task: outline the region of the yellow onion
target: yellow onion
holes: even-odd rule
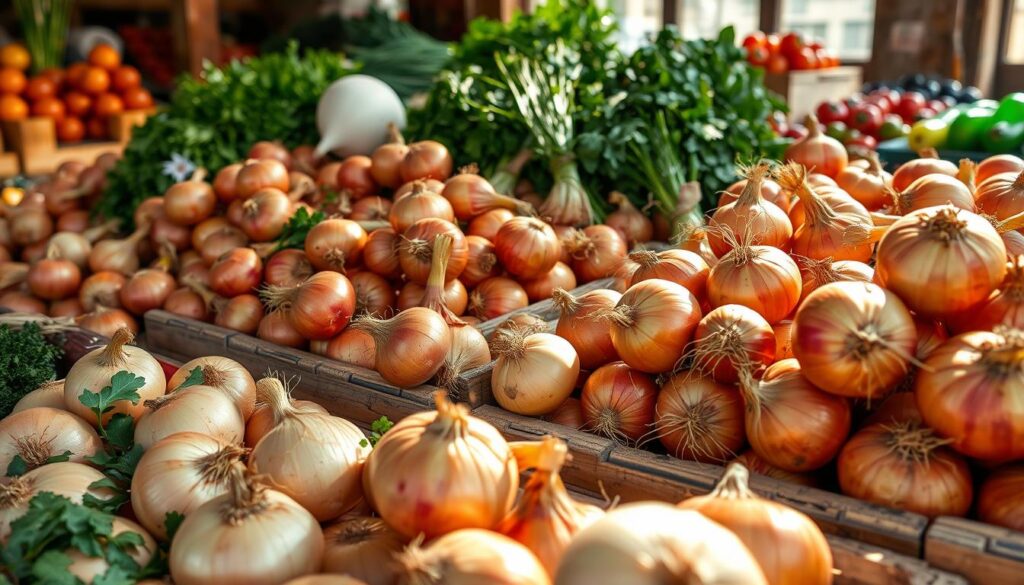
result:
[[[232,466],[239,465],[244,452],[242,448],[207,435],[193,432],[182,432],[170,436],[158,442],[147,449],[138,464],[131,483],[131,495],[132,509],[136,517],[148,531],[163,540],[167,538],[165,520],[167,513],[176,512],[186,516],[208,501],[228,492],[228,480]]]
[[[485,530],[468,528],[455,531],[431,542],[422,548],[417,544],[411,544],[399,558],[403,574],[400,582],[409,585],[550,585],[551,581],[544,568],[533,554],[524,546],[505,536]]]
[[[798,304],[802,287],[799,268],[789,255],[779,249],[766,246],[755,246],[737,245],[711,269],[708,279],[708,298],[713,306],[718,307],[728,304],[738,304],[754,310],[772,324],[776,323],[787,317]]]
[[[31,408],[40,407],[47,407],[62,410],[66,410],[64,403],[64,379],[43,383],[40,387],[30,392],[21,398],[15,405],[11,413],[12,414]]]
[[[422,412],[404,418],[382,437],[369,456],[364,473],[364,484],[369,502],[389,525],[408,539],[424,534],[429,539],[463,528],[495,529],[513,504],[518,484],[516,461],[506,441],[491,424],[470,415],[466,405],[450,403],[440,391],[435,396],[438,409],[434,412]]]
[[[321,568],[324,546],[322,532],[315,518],[305,509],[285,494],[268,488],[234,468],[229,483],[229,492],[205,503],[185,518],[178,530],[170,548],[169,561],[171,575],[177,585],[277,585],[290,579],[314,573]]]
[[[245,446],[251,449],[276,425],[272,410],[266,403],[261,402],[257,402],[255,411],[246,424],[245,441]],[[295,407],[304,410],[314,410],[325,414],[329,414],[327,410],[318,404],[310,401],[292,399],[291,404]]]
[[[391,529],[380,518],[362,517],[346,517],[324,528],[323,535],[325,545],[322,570],[328,573],[343,574],[360,580],[368,585],[394,585],[400,572],[400,566],[396,560],[397,554],[401,552],[405,543],[398,533]]]
[[[0,483],[0,543],[5,542],[11,530],[11,524],[28,510],[30,500],[36,495],[42,492],[49,492],[68,499],[75,503],[81,504],[85,493],[104,500],[114,495],[109,488],[91,488],[92,484],[105,478],[102,472],[83,464],[71,462],[60,462],[48,464],[22,475]]]
[[[335,575],[319,574],[317,575],[308,575],[287,581],[284,585],[370,585],[368,582],[350,577],[346,575]]]
[[[102,450],[102,442],[93,427],[77,416],[66,411],[47,407],[37,407],[14,413],[0,420],[0,470],[5,472],[15,456],[20,457],[29,470],[44,466],[49,458],[69,453],[69,461],[80,462]]]
[[[273,428],[257,443],[249,457],[249,467],[253,473],[264,475],[269,484],[291,497],[321,521],[333,519],[355,507],[361,499],[360,478],[369,449],[360,445],[365,436],[356,426],[344,419],[292,404],[282,383],[274,378],[264,378],[257,383],[257,392],[260,400],[268,405],[274,422]]]
[[[930,174],[918,178],[903,190],[898,193],[893,193],[893,212],[899,215],[906,215],[912,212],[931,207],[943,205],[949,205],[969,211],[976,211],[974,196],[969,188],[962,182],[956,178],[942,174]]]
[[[135,442],[147,449],[159,441],[176,433],[185,432],[196,432],[207,435],[231,444],[240,444],[244,436],[245,422],[232,399],[220,390],[207,386],[198,385],[188,387],[154,399],[146,400],[144,405],[151,410],[139,419],[135,429]]]
[[[86,391],[98,393],[105,387],[110,385],[112,376],[124,370],[145,379],[144,385],[136,391],[141,399],[134,404],[126,400],[115,402],[113,409],[104,414],[103,418],[105,422],[116,413],[125,413],[137,419],[147,411],[144,401],[164,395],[166,388],[166,379],[162,367],[149,353],[137,347],[127,345],[135,338],[129,329],[123,328],[116,331],[108,345],[91,351],[77,361],[71,368],[66,377],[64,400],[66,409],[92,424],[98,423],[96,415],[79,401],[80,395]]]
[[[721,235],[723,231],[731,231],[739,243],[765,245],[788,250],[793,233],[793,227],[787,214],[777,206],[764,200],[761,195],[762,185],[771,168],[768,163],[760,163],[746,170],[744,174],[747,182],[737,200],[718,207],[709,222],[708,241],[714,254],[720,257],[725,255],[732,249],[732,245]]]
[[[540,415],[553,411],[570,395],[579,376],[580,362],[575,350],[569,342],[559,336],[547,333],[526,335],[517,328],[507,328],[498,333],[492,343],[492,350],[498,356],[491,374],[491,386],[494,397],[502,408],[519,414],[530,415]]]
[[[491,362],[491,353],[486,339],[480,331],[473,326],[450,326],[452,345],[441,367],[436,376],[436,382],[439,387],[447,390],[454,397],[464,396],[468,390],[466,380],[461,375],[468,370],[484,366]]]
[[[832,554],[824,535],[814,522],[804,514],[788,506],[758,497],[748,486],[749,474],[743,464],[733,463],[727,468],[720,482],[710,494],[687,499],[678,505],[681,509],[694,510],[729,529],[746,545],[757,561],[771,585],[831,585],[833,577]]]
[[[193,372],[195,368],[200,368],[202,375],[201,384],[220,390],[232,398],[245,420],[249,419],[256,407],[256,393],[255,382],[249,372],[240,364],[233,359],[217,356],[209,356],[195,359],[183,364],[167,383],[168,391],[175,391]]]
[[[128,545],[122,551],[141,567],[147,567],[157,550],[156,542],[142,527],[128,519],[114,516],[110,535],[116,537],[125,533],[135,533],[142,539],[142,545]],[[65,553],[71,561],[71,565],[67,567],[67,572],[87,584],[94,583],[94,580],[103,575],[110,569],[110,565],[104,557],[90,557],[76,548],[65,551]]]
[[[804,257],[797,258],[802,278],[801,295],[800,304],[811,293],[819,287],[834,282],[854,281],[859,282],[872,282],[874,275],[874,269],[862,262],[851,260],[842,260],[833,262],[831,258],[816,260]]]
[[[564,552],[576,533],[602,516],[602,511],[594,506],[573,501],[566,490],[559,473],[568,456],[568,448],[565,442],[552,436],[546,436],[539,442],[523,442],[511,444],[520,470],[535,469],[523,486],[523,494],[509,515],[502,522],[498,531],[525,546],[535,554],[549,574],[553,576]]]
[[[743,400],[733,386],[719,383],[709,377],[704,377],[690,371],[677,373],[662,384],[655,408],[655,429],[654,433],[670,454],[680,459],[720,463],[734,456],[746,441]]]
[[[698,512],[678,509],[668,504],[648,502],[629,504],[615,509],[577,535],[565,553],[554,581],[555,585],[670,585],[689,584],[714,585],[765,585],[769,583],[753,555],[736,535]]]

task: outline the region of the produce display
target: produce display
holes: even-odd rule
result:
[[[970,104],[963,104],[950,109],[932,118],[916,122],[910,132],[908,138],[911,148],[918,149],[930,148],[963,151],[979,151],[998,154],[1005,153],[1024,154],[1024,93],[1007,94],[1001,101],[979,100]]]
[[[741,43],[746,52],[747,61],[752,65],[763,68],[770,74],[783,74],[790,70],[804,70],[825,69],[837,67],[841,64],[839,58],[831,51],[827,49],[821,41],[808,39],[799,32],[790,32],[783,34],[768,34],[758,31],[745,37]]]
[[[73,63],[65,69],[49,68],[29,78],[26,74],[31,59],[22,60],[19,67],[7,65],[0,69],[0,121],[22,120],[31,117],[51,118],[54,123],[59,142],[74,143],[86,138],[101,139],[109,137],[109,117],[130,110],[145,110],[153,107],[154,101],[148,90],[142,86],[140,72],[131,66],[122,64],[120,55],[110,45],[97,45],[90,53],[87,61]]]

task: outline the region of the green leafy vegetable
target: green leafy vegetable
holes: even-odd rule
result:
[[[383,416],[371,423],[371,431],[369,437],[360,441],[361,447],[375,446],[383,436],[387,432],[395,425],[387,416]]]
[[[204,384],[205,380],[203,370],[201,366],[197,366],[190,371],[188,376],[175,390],[181,390],[192,386]]]
[[[56,377],[56,362],[62,354],[62,350],[46,341],[39,326],[33,323],[28,323],[18,329],[14,329],[7,325],[0,325],[0,418],[8,416],[15,405],[24,395]]]
[[[181,525],[185,518],[181,513],[174,511],[170,511],[165,515],[164,526],[168,535],[167,540],[168,542],[173,541],[174,536]]]
[[[31,470],[27,462],[22,458],[20,454],[15,454],[8,466],[6,472],[6,477],[15,477],[23,475]],[[71,450],[63,452],[65,453],[49,456],[43,464],[46,464],[69,461],[72,454]]]
[[[311,228],[323,221],[326,217],[324,213],[320,211],[316,211],[310,214],[305,207],[301,207],[289,220],[282,231],[277,241],[275,251],[290,248],[304,249],[305,240],[308,233]]]

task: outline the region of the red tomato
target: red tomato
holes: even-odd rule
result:
[[[806,48],[806,43],[801,33],[791,32],[782,37],[780,44],[780,52],[792,61],[796,60],[802,49]]]
[[[849,148],[857,148],[857,147],[870,150],[875,150],[878,144],[877,140],[872,136],[866,134],[857,136],[847,141],[845,145]]]
[[[784,74],[789,68],[789,64],[786,58],[780,54],[773,54],[769,60],[767,66],[767,72],[771,74]]]
[[[65,79],[65,71],[59,68],[46,68],[41,71],[39,75],[47,78],[54,82],[58,89],[59,90],[63,84]]]
[[[85,62],[76,62],[69,65],[65,71],[65,82],[71,87],[78,87],[81,80],[90,66]]]
[[[24,91],[25,97],[34,102],[42,99],[55,96],[57,88],[56,84],[50,79],[46,77],[39,76],[29,79]]]
[[[808,132],[804,126],[798,124],[794,124],[784,135],[785,137],[790,138],[797,140],[802,139],[807,136]]]
[[[836,100],[832,100],[820,103],[815,113],[821,123],[826,125],[832,122],[847,122],[850,115],[850,110],[844,102]]]
[[[103,118],[93,117],[88,120],[86,124],[87,134],[90,138],[97,139],[102,139],[107,137],[109,130],[109,125],[107,120]]]
[[[780,46],[781,41],[777,34],[769,34],[766,38],[766,46],[771,54],[774,55],[779,54],[781,49]]]
[[[814,52],[818,64],[818,68],[828,68],[832,66],[828,52],[822,48],[815,48],[811,47]]]
[[[79,118],[73,117],[66,117],[56,123],[56,131],[59,142],[76,142],[80,141],[84,138],[86,131],[85,125]]]
[[[817,68],[818,62],[813,50],[808,47],[801,47],[795,56],[790,58],[790,64],[793,69],[798,70],[807,70]]]
[[[70,91],[64,95],[64,100],[68,115],[80,118],[86,116],[91,109],[92,105],[92,100],[89,96],[77,91]]]
[[[767,48],[763,46],[752,47],[747,49],[747,59],[750,64],[761,67],[765,67],[771,58],[771,55]]]
[[[59,120],[63,118],[65,114],[65,107],[62,101],[55,97],[46,97],[32,103],[31,111],[33,116],[50,118],[55,120]]]
[[[757,31],[745,37],[741,45],[749,51],[756,47],[762,47],[767,48],[767,37],[763,32]]]
[[[153,99],[149,91],[141,87],[137,87],[125,91],[122,96],[124,103],[125,109],[130,110],[135,110],[151,108],[154,103]]]
[[[114,90],[122,93],[133,88],[139,87],[141,83],[141,76],[138,70],[132,66],[122,65],[115,69],[111,75],[111,85]]]
[[[848,108],[852,109],[865,101],[865,96],[861,93],[856,93],[847,97],[844,101]]]
[[[850,123],[851,127],[867,135],[875,135],[878,131],[884,119],[884,115],[881,109],[877,105],[870,103],[866,103],[858,106],[851,111]]]
[[[903,118],[906,123],[916,119],[920,109],[926,107],[927,101],[923,95],[917,92],[911,91],[903,94],[896,112]]]
[[[919,109],[916,114],[912,121],[916,121],[928,119],[935,117],[938,113],[936,111],[929,107],[926,106]]]
[[[927,106],[936,112],[941,113],[947,109],[946,103],[938,99],[934,99],[927,102]]]

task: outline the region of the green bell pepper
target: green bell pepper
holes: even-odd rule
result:
[[[981,136],[981,144],[986,151],[996,154],[1016,152],[1024,143],[1024,119],[1015,123],[1004,121],[998,121],[986,132]]]
[[[984,99],[976,101],[970,104],[963,104],[970,107],[975,108],[982,108],[996,110],[1000,105],[998,101],[990,99]]]
[[[995,110],[983,108],[972,108],[958,115],[949,126],[949,130],[945,147],[954,150],[974,150],[978,148],[982,135],[991,128],[995,121]]]
[[[1024,92],[1016,92],[1007,95],[1001,101],[999,106],[996,111],[996,121],[1004,121],[1013,124],[1024,122]]]

